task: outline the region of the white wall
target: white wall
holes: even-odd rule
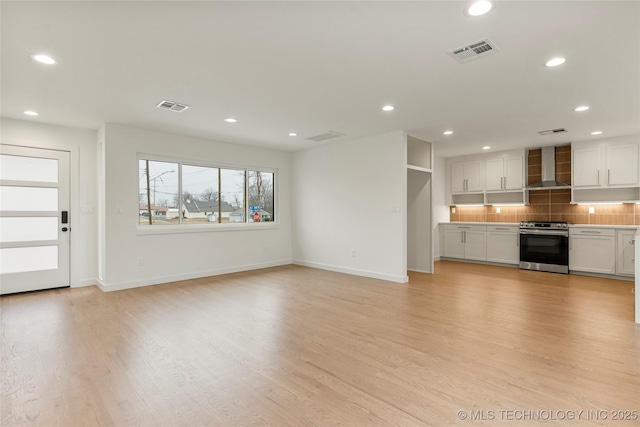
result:
[[[431,178],[432,174],[421,171],[408,170],[407,183],[407,270],[429,273],[433,272],[432,236],[433,231],[432,227]]]
[[[440,259],[440,239],[439,222],[450,222],[449,209],[449,205],[445,200],[446,178],[445,159],[437,154],[434,158],[434,162],[432,178],[432,186],[433,190],[432,195],[433,217],[433,230],[432,234],[434,253],[434,259]]]
[[[405,229],[406,213],[402,211],[406,205],[406,138],[404,132],[398,131],[346,142],[341,142],[294,153],[292,175],[293,183],[292,212],[294,220],[293,227],[293,249],[294,263],[319,268],[406,283],[406,233]],[[394,213],[395,207],[401,210]],[[356,255],[352,258],[352,249]]]
[[[98,238],[97,201],[98,203],[96,161],[97,151],[97,131],[43,124],[35,122],[3,118],[1,120],[0,141],[4,144],[69,151],[71,160],[70,183],[71,187],[70,198],[71,203],[70,210],[71,239],[70,250],[70,284],[73,287],[97,284],[97,258]],[[80,214],[80,206],[87,208],[93,208],[93,213]]]
[[[104,208],[104,269],[102,273],[101,288],[107,291],[278,265],[289,264],[292,259],[290,202],[291,196],[290,180],[291,153],[256,148],[179,135],[169,134],[106,123],[104,131],[103,157],[102,162],[105,183]],[[278,203],[276,207],[277,223],[272,227],[259,229],[166,234],[143,234],[138,231],[138,153],[143,153],[189,160],[201,160],[249,166],[258,166],[277,169],[277,184]],[[143,258],[143,266],[138,266],[138,258]],[[122,213],[118,213],[118,207],[122,207]]]

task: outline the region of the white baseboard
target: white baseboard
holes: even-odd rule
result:
[[[293,264],[292,261],[288,259],[255,264],[244,265],[197,272],[176,275],[151,278],[135,281],[107,284],[100,280],[95,281],[100,289],[105,292],[109,292],[135,288],[166,283],[199,278],[259,269]]]
[[[70,288],[76,288],[89,286],[98,285],[99,282],[97,278],[92,278],[90,279],[83,279],[71,284]]]
[[[373,272],[371,271],[355,269],[320,263],[294,259],[292,264],[303,266],[325,270],[348,274],[366,277],[400,283],[408,283],[408,276],[397,276]]]
[[[408,269],[408,271],[420,273],[431,274],[433,274],[433,271],[429,271],[413,269]]]

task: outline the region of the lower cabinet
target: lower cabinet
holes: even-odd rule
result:
[[[617,253],[616,272],[618,275],[633,276],[635,275],[635,239],[636,229],[626,229],[624,230],[617,230]]]
[[[612,227],[602,228],[589,226],[582,227],[578,226],[569,228],[569,271],[635,277],[635,228],[616,229]],[[441,257],[515,265],[519,265],[520,250],[519,227],[515,225],[481,225],[465,223],[448,223],[442,224]]]
[[[443,257],[457,258],[482,261],[486,260],[486,226],[474,225],[458,225],[446,224],[443,228]]]
[[[569,245],[569,270],[594,273],[616,275],[616,229],[582,228],[570,228]]]
[[[486,239],[486,260],[492,262],[510,264],[519,264],[519,226],[487,226]]]

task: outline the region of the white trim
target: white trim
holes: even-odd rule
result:
[[[277,221],[272,222],[250,223],[244,223],[206,224],[191,224],[161,225],[139,225],[136,230],[136,235],[178,234],[187,233],[217,232],[232,231],[266,230],[271,229],[279,229],[281,224]]]
[[[433,274],[435,273],[431,271],[421,270],[413,269],[409,269],[406,271],[421,273],[429,274]]]
[[[92,278],[88,279],[83,279],[76,282],[72,283],[70,287],[73,288],[77,288],[91,286],[95,285],[97,286],[99,282],[97,278]]]
[[[106,284],[102,281],[98,280],[97,285],[102,291],[107,292],[129,289],[186,280],[232,273],[293,264],[290,259],[276,261],[238,266],[191,273],[145,279],[136,281],[116,283],[112,284]]]
[[[408,276],[397,276],[363,270],[342,267],[321,263],[298,260],[294,259],[292,263],[296,265],[337,272],[347,274],[366,277],[388,281],[399,283],[407,283],[409,280]]]

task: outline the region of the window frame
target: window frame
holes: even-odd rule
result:
[[[191,159],[171,156],[167,156],[144,153],[137,153],[136,160],[136,167],[139,171],[140,161],[152,161],[174,163],[178,164],[178,191],[179,199],[182,195],[183,188],[182,165],[201,167],[206,167],[222,169],[243,170],[245,174],[243,207],[244,213],[244,222],[238,223],[225,223],[217,222],[209,224],[184,224],[182,210],[178,208],[180,224],[164,225],[160,226],[147,224],[140,224],[139,213],[136,217],[136,231],[138,235],[214,232],[273,229],[280,227],[279,190],[278,186],[279,181],[277,168],[222,162]],[[248,208],[249,176],[249,171],[273,173],[273,196],[274,200],[273,207],[275,220],[267,222],[248,222]],[[136,205],[136,212],[139,212],[139,201],[140,187],[138,182]]]

